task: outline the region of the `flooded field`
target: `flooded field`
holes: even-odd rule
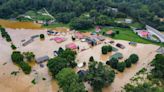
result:
[[[56,81],[50,75],[46,66],[46,62],[45,61],[44,66],[42,69],[38,64],[30,63],[33,67],[32,72],[30,75],[24,75],[21,70],[19,70],[19,68],[13,64],[10,57],[12,52],[11,47],[10,49],[10,44],[8,43],[0,36],[0,52],[1,50],[0,57],[0,89],[4,91],[5,92],[58,92],[59,88]],[[40,29],[36,31],[29,29],[11,29],[7,28],[6,30],[10,35],[12,39],[14,44],[17,46],[19,51],[23,52],[32,51],[36,56],[36,58],[46,55],[50,57],[54,57],[53,52],[54,50],[58,50],[59,46],[65,48],[65,45],[72,42],[71,38],[72,34],[70,33],[65,34],[67,35],[60,35],[58,36],[66,38],[66,41],[61,43],[57,43],[54,41],[49,40],[55,36],[48,36],[46,30],[42,30]],[[139,44],[135,47],[129,45],[127,41],[119,40],[115,40],[114,39],[115,43],[119,43],[123,44],[126,48],[124,49],[120,49],[116,47],[119,50],[117,51],[122,53],[124,58],[120,61],[120,62],[128,58],[130,54],[135,53],[139,55],[140,59],[138,63],[130,68],[126,69],[124,73],[118,73],[114,81],[111,85],[111,86],[104,88],[103,92],[120,92],[122,88],[126,83],[130,82],[130,78],[132,78],[138,71],[144,67],[153,59],[155,54],[156,54],[155,50],[159,47],[158,46],[147,44],[148,45],[143,44]],[[106,44],[103,43],[94,47],[90,48],[90,47],[86,42],[82,42],[79,40],[73,42],[80,47],[80,49],[86,48],[84,49],[88,49],[86,50],[78,53],[77,58],[77,63],[81,63],[84,62],[88,63],[90,56],[93,56],[95,60],[101,62],[105,63],[106,60],[112,55],[116,53],[116,52],[109,53],[106,55],[102,55],[101,52],[101,47]],[[26,46],[22,46],[22,40],[28,40],[31,36],[35,35],[39,35],[37,34],[45,34],[45,40],[41,41],[38,37],[33,42]],[[92,92],[92,88],[86,83],[85,82],[86,88],[90,91],[88,92]],[[19,72],[17,76],[10,75],[14,71],[19,71],[20,73]],[[38,80],[36,85],[35,85],[30,82],[34,79]],[[83,67],[85,68],[76,68],[76,72],[77,71],[81,69],[87,69],[87,67]],[[85,35],[89,35],[89,33],[85,33]],[[46,81],[41,79],[46,78]],[[106,41],[110,40],[112,39],[106,39]],[[111,45],[115,47],[115,44]],[[8,63],[5,66],[4,63]],[[64,32],[66,31],[61,31]]]
[[[40,24],[36,24],[32,22],[20,22],[16,21],[6,20],[0,19],[0,25],[4,26],[4,27],[16,29],[18,28],[31,29],[41,29],[41,25]]]

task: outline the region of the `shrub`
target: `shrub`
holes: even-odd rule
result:
[[[40,39],[44,39],[45,38],[44,34],[40,34]]]
[[[24,62],[21,62],[19,65],[25,74],[30,74],[31,70],[31,66]]]
[[[124,62],[119,62],[117,65],[117,70],[121,72],[123,72],[126,66],[126,63]]]
[[[24,58],[23,55],[20,53],[22,52],[16,51],[14,51],[11,56],[12,61],[17,64],[20,64],[21,61],[22,63]]]
[[[138,55],[135,54],[131,54],[129,58],[131,60],[131,64],[132,62],[133,64],[137,63],[139,59]]]
[[[110,60],[106,62],[106,64],[111,66],[112,68],[117,69],[118,60],[115,58],[111,58]]]
[[[130,59],[126,59],[125,61],[126,65],[127,68],[131,67],[131,63],[132,64]]]
[[[107,54],[107,53],[112,51],[112,48],[109,44],[108,46],[104,46],[101,48],[102,52],[102,54]]]
[[[92,55],[89,59],[89,61],[94,61],[94,59]]]
[[[13,44],[12,43],[11,48],[14,50],[18,48]]]

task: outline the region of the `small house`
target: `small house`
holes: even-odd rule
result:
[[[49,56],[45,55],[47,56],[43,56],[36,59],[37,64],[38,63],[42,63],[49,60]]]
[[[110,30],[106,32],[106,35],[110,36],[116,32],[113,32],[113,30]]]

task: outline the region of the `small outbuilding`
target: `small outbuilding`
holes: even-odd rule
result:
[[[36,59],[37,64],[38,63],[42,63],[45,62],[49,60],[49,56],[45,55],[47,56],[43,56]]]

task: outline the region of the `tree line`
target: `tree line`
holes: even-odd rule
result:
[[[113,23],[112,18],[124,18],[128,16],[132,17],[135,21],[138,21],[144,24],[147,24],[156,28],[160,30],[164,30],[164,22],[160,22],[159,18],[163,18],[164,16],[164,1],[162,0],[45,0],[1,0],[0,3],[0,18],[13,18],[30,10],[37,11],[43,8],[45,8],[60,22],[66,23],[79,21],[83,23],[80,24],[76,26],[79,28],[81,24],[87,25],[86,22],[90,24],[87,26],[92,26],[93,24],[100,25],[112,24]],[[87,18],[81,17],[84,15],[88,15],[85,13],[89,13],[91,17],[89,17],[89,20]],[[115,12],[110,8],[116,8],[120,11],[119,12]],[[92,19],[92,23],[90,23],[90,19]],[[87,21],[82,21],[84,19]]]

